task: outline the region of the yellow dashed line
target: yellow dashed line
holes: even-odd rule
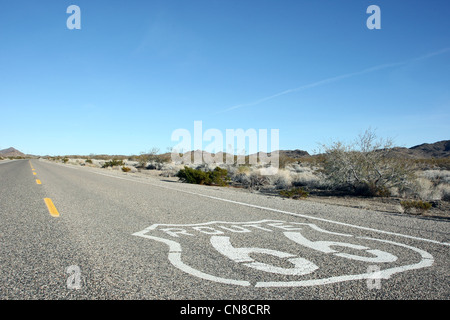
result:
[[[37,175],[37,173],[35,172],[33,172],[33,175]]]
[[[55,206],[50,198],[44,198],[44,200],[46,204],[50,214],[51,215],[54,217],[59,217],[59,213]]]
[[[39,185],[41,185],[41,181],[38,179],[36,179],[36,183]]]

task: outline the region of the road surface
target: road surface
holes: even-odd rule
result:
[[[450,226],[448,220],[384,213],[315,203],[311,201],[288,200],[234,189],[184,184],[173,181],[108,170],[59,164],[33,159],[0,162],[0,299],[71,299],[222,300],[399,299],[450,299],[449,270]]]

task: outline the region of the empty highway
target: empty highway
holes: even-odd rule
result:
[[[449,246],[450,225],[448,220],[393,214],[315,203],[311,201],[288,200],[231,188],[199,186],[116,171],[60,164],[34,159],[32,160],[0,161],[0,299],[129,299],[168,300],[177,299],[204,300],[241,299],[245,300],[372,299],[446,299],[450,298],[449,270],[450,263]]]

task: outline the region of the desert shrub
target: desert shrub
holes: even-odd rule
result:
[[[276,189],[287,189],[291,187],[292,185],[292,179],[290,174],[289,171],[288,171],[281,169],[274,175],[271,175],[267,176],[267,178],[268,184]]]
[[[436,185],[442,182],[445,183],[450,184],[450,170],[426,170],[421,172],[421,176],[431,181]]]
[[[402,207],[406,210],[413,208],[425,211],[430,209],[432,206],[432,204],[428,202],[425,202],[421,200],[406,200],[400,202]]]
[[[143,152],[138,156],[136,157],[140,167],[150,169],[156,169],[160,168],[162,163],[165,163],[170,161],[170,155],[168,154],[159,154],[160,150],[159,148],[152,148],[151,150],[147,152]],[[148,166],[147,163],[151,163]]]
[[[215,185],[224,186],[228,185],[229,178],[227,176],[228,173],[226,169],[221,169],[223,168],[217,167],[211,171],[203,171],[199,169],[196,169],[185,166],[184,169],[179,170],[176,175],[181,181],[189,183],[205,185]]]
[[[243,186],[246,188],[253,190],[259,190],[264,187],[270,184],[269,176],[263,175],[258,171],[254,171],[247,175],[246,174],[246,178],[244,181]]]
[[[131,168],[124,166],[121,168],[123,172],[128,172],[132,169]]]
[[[123,166],[124,164],[123,160],[114,159],[109,161],[108,161],[103,164],[102,167],[103,168],[118,166]]]
[[[287,190],[283,190],[278,193],[283,197],[291,198],[294,199],[298,199],[307,198],[309,194],[309,193],[304,190],[303,188],[300,187],[294,188]]]
[[[85,159],[85,163],[93,164],[91,163],[93,163],[91,159],[87,159],[86,161]]]
[[[176,176],[182,181],[184,182],[196,184],[205,184],[209,178],[207,173],[197,169],[190,168],[186,166],[178,172]]]
[[[245,187],[250,185],[250,178],[248,174],[244,173],[236,173],[238,174],[233,174],[231,178],[232,180],[233,181],[239,184],[240,184]]]
[[[64,157],[62,160],[63,163],[66,163],[70,160],[66,157]]]
[[[424,170],[429,169],[433,169],[450,170],[450,157],[446,157],[448,158],[442,158],[434,159],[436,158],[428,159],[420,159],[408,160],[415,164],[419,167]]]
[[[226,165],[227,170],[228,172],[228,176],[233,183],[239,184],[243,186],[248,184],[249,180],[248,176],[252,170],[253,169],[249,166],[245,165]]]
[[[327,184],[323,175],[321,172],[315,172],[312,168],[296,166],[293,168],[295,171],[291,173],[292,179],[292,185],[296,187],[300,187],[301,186],[311,188],[319,188],[326,187]]]
[[[322,163],[323,167],[322,171],[333,188],[340,189],[348,189],[359,195],[372,196],[377,196],[386,195],[389,188],[397,188],[402,191],[410,188],[415,178],[413,168],[406,162],[391,156],[393,142],[389,139],[385,140],[377,138],[374,132],[369,129],[354,142],[349,144],[345,144],[341,142],[335,142],[330,145],[322,145],[325,151]]]
[[[295,159],[285,155],[279,155],[279,168],[282,169],[286,168],[289,165],[297,161]]]
[[[216,167],[210,174],[213,184],[217,185],[224,186],[228,185],[229,179],[227,175],[228,175],[228,171],[219,167]]]
[[[246,174],[250,173],[251,169],[252,168],[248,165],[239,165],[237,168],[237,173],[240,174]]]
[[[160,176],[165,177],[176,177],[178,172],[180,171],[174,168],[169,168],[164,170],[160,173]]]
[[[449,198],[450,182],[450,170],[436,170],[427,170],[418,172],[414,190],[413,194],[415,198],[418,198],[422,200],[445,200]]]
[[[440,192],[441,196],[441,200],[448,201],[450,201],[450,184],[440,184],[435,188]]]
[[[433,181],[430,180],[422,177],[418,177],[415,181],[414,187],[412,193],[415,199],[416,198],[423,200],[440,200],[441,196],[440,193],[433,182]]]

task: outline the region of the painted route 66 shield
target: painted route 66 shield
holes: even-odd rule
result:
[[[429,253],[417,248],[397,242],[381,239],[331,231],[310,223],[289,222],[278,220],[259,220],[261,221],[238,222],[215,221],[197,224],[155,224],[133,235],[168,245],[168,259],[173,266],[192,276],[211,281],[233,285],[262,287],[313,286],[355,280],[374,280],[387,279],[398,273],[431,266],[435,260]]]

